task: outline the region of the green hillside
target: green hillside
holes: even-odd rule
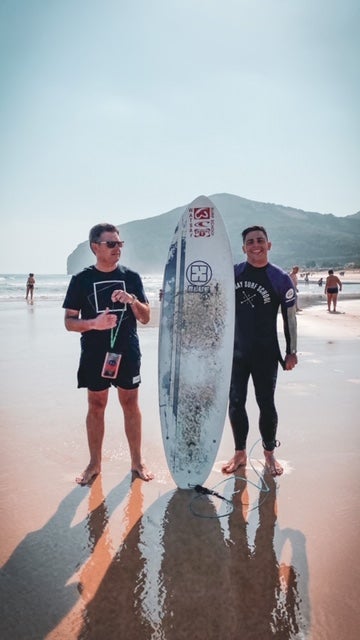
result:
[[[352,262],[360,265],[360,212],[353,215],[343,217],[304,211],[280,205],[252,201],[231,194],[218,194],[209,196],[222,215],[229,235],[235,263],[243,260],[241,232],[245,227],[256,224],[265,226],[273,246],[270,255],[271,261],[288,270],[294,263],[300,266],[339,267]],[[162,273],[166,261],[168,248],[177,223],[186,205],[184,205],[166,213],[153,217],[121,224],[120,233],[126,244],[123,250],[122,262],[140,273]],[[75,273],[95,261],[86,241],[79,245],[68,258],[67,269],[69,274]]]

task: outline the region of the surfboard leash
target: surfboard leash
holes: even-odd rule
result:
[[[205,495],[211,495],[219,498],[231,504],[232,504],[232,500],[230,500],[224,496],[211,489],[208,488],[201,485],[194,485],[194,490],[198,493]]]
[[[215,489],[221,485],[233,480],[240,480],[253,486],[261,493],[265,494],[264,498],[248,511],[257,509],[261,506],[269,493],[270,489],[265,480],[259,473],[252,463],[252,453],[254,448],[262,439],[258,439],[253,445],[250,450],[248,459],[251,467],[261,482],[258,484],[243,476],[239,476],[237,475],[226,478],[215,485],[212,489],[198,484],[192,487],[198,495],[196,495],[191,499],[189,507],[191,512],[197,517],[212,519],[216,519],[228,516],[234,511],[235,507],[233,502],[233,498],[230,499],[219,493]],[[202,514],[195,510],[193,506],[194,501],[202,497],[200,496],[212,496],[225,502],[228,506],[225,513],[218,513],[215,515]],[[234,491],[232,495],[233,496],[239,491]]]

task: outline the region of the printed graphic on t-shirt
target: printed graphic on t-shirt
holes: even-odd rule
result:
[[[271,302],[270,294],[265,287],[258,283],[246,280],[236,283],[236,290],[240,290],[240,304],[248,305],[252,308],[255,308],[255,302],[266,304]]]
[[[126,291],[125,281],[121,280],[113,280],[109,281],[93,282],[94,294],[89,296],[89,301],[94,307],[97,313],[104,312],[107,308],[114,312],[122,311],[126,309],[126,303],[116,302],[115,303],[111,300],[111,296],[114,291],[120,289]]]

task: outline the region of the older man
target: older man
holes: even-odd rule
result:
[[[141,453],[141,414],[138,402],[138,389],[140,382],[140,368],[141,358],[137,328],[137,320],[146,325],[150,318],[150,310],[141,279],[137,273],[119,264],[123,243],[115,226],[107,223],[94,225],[89,234],[90,247],[96,258],[96,263],[71,278],[63,305],[65,309],[65,326],[67,330],[81,333],[81,354],[78,372],[78,387],[88,388],[88,410],[86,422],[90,459],[88,466],[76,479],[79,484],[86,485],[101,471],[101,458],[104,433],[104,418],[110,386],[116,386],[120,404],[123,410],[125,431],[130,449],[132,471],[146,482],[154,477],[145,466]]]

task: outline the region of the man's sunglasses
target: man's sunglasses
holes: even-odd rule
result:
[[[123,247],[124,243],[124,241],[97,241],[96,244],[106,244],[107,248],[112,249],[116,247],[120,247],[119,248]]]

